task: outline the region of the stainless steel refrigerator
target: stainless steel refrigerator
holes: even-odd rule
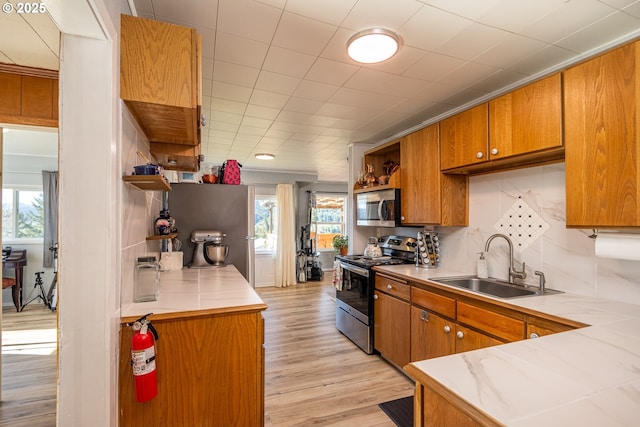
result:
[[[225,242],[229,247],[229,253],[225,263],[234,265],[253,287],[254,285],[254,199],[254,186],[240,185],[172,183],[172,189],[168,194],[168,206],[170,214],[175,218],[177,230],[179,234],[178,238],[181,242],[185,269],[191,261],[195,246],[190,240],[190,235],[193,230],[216,230],[226,233]]]

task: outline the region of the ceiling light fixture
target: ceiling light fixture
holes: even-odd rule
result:
[[[384,61],[395,55],[401,46],[401,38],[395,33],[389,30],[378,28],[374,28],[361,31],[352,36],[347,43],[347,52],[350,58],[361,63],[376,63]]]
[[[268,153],[259,153],[255,155],[255,158],[262,160],[271,160],[275,158],[275,155]]]

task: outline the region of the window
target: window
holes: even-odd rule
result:
[[[254,245],[256,252],[275,252],[277,245],[277,207],[275,195],[255,195],[255,236]]]
[[[324,194],[316,193],[316,207],[312,210],[311,227],[311,235],[316,237],[316,247],[318,250],[329,249],[333,250],[332,245],[333,236],[346,234],[346,195]]]
[[[44,235],[44,207],[43,192],[40,190],[22,190],[7,188],[3,188],[2,193],[2,240],[32,239],[42,239]]]

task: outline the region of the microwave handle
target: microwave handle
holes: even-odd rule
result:
[[[381,221],[385,221],[387,220],[386,215],[383,214],[383,210],[386,210],[384,209],[385,199],[383,198],[382,197],[378,205],[378,217]]]

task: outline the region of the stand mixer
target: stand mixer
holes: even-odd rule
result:
[[[225,261],[229,250],[228,246],[222,243],[226,234],[215,230],[194,230],[190,236],[190,241],[196,245],[194,250],[192,260],[188,268],[201,268],[222,267],[226,266]]]

